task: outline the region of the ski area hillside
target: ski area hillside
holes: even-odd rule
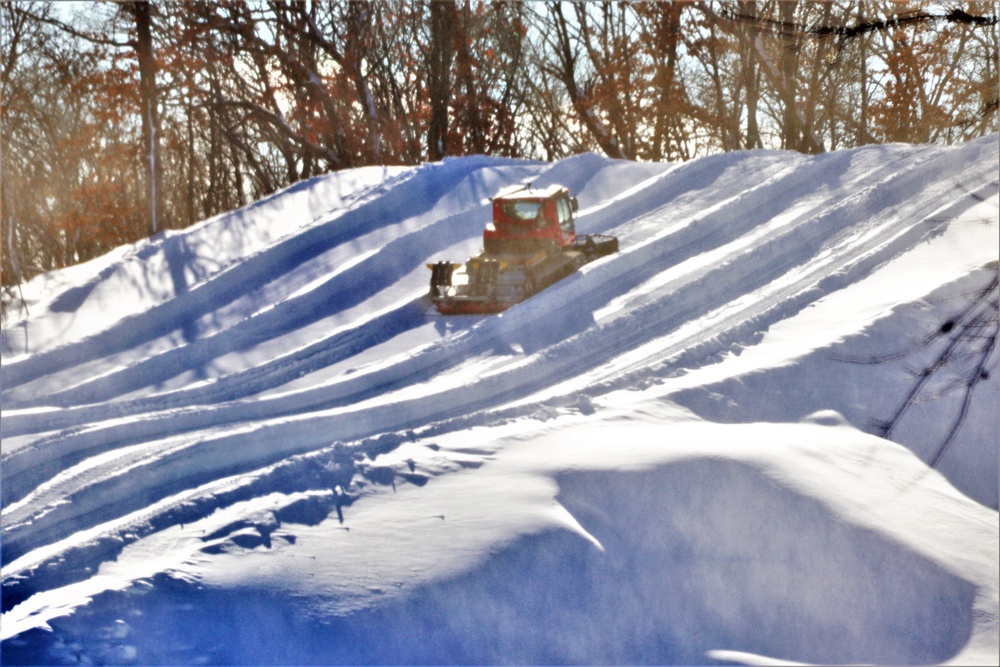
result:
[[[2,333],[2,657],[7,664],[594,664],[744,664],[803,663],[996,664],[1000,655],[996,312],[1000,219],[997,136],[957,146],[883,145],[817,155],[764,151],[727,153],[679,164],[638,164],[582,155],[552,163],[472,157],[409,168],[368,168],[317,177],[238,210],[35,279],[23,287],[24,308],[9,308]],[[443,317],[430,306],[428,262],[465,259],[479,250],[492,196],[507,185],[564,185],[578,198],[577,231],[617,236],[620,249],[498,315]]]

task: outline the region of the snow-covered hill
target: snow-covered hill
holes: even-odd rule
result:
[[[957,147],[890,145],[809,156],[780,152],[729,153],[681,164],[636,164],[583,155],[553,163],[463,157],[417,168],[372,168],[321,176],[231,213],[36,279],[24,288],[28,316],[2,330],[3,659],[7,663],[237,664],[430,663],[736,663],[801,662],[997,664],[1000,613],[996,348],[1000,142],[996,136]],[[478,249],[492,194],[510,183],[566,184],[580,198],[579,231],[618,235],[621,249],[499,316],[443,318],[428,308],[426,262],[464,258]]]

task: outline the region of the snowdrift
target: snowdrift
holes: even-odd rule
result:
[[[242,209],[36,279],[25,287],[24,319],[6,322],[2,334],[3,657],[9,663],[213,664],[480,663],[997,663],[1000,595],[996,354],[1000,141],[992,137],[960,146],[874,146],[811,157],[772,151],[729,153],[680,164],[636,164],[583,155],[553,163],[471,157],[413,168],[371,168],[320,176]],[[435,314],[426,297],[429,261],[464,258],[478,249],[492,194],[508,184],[565,185],[580,198],[579,231],[618,235],[621,249],[497,317],[444,317]]]

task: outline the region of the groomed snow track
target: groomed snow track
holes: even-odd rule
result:
[[[23,321],[6,323],[2,343],[3,525],[4,611],[47,588],[83,580],[126,545],[169,526],[197,520],[229,504],[272,493],[315,493],[372,472],[366,464],[419,432],[442,434],[531,414],[540,406],[582,406],[613,391],[639,388],[716,363],[727,352],[754,346],[768,328],[851,285],[962,220],[979,204],[997,201],[998,141],[993,137],[961,146],[875,146],[811,157],[766,151],[723,154],[682,164],[640,165],[584,155],[551,164],[469,157],[416,168],[321,176],[260,203],[78,267],[60,284],[57,275]],[[426,297],[426,263],[476,251],[491,195],[507,184],[524,181],[565,184],[580,199],[579,232],[617,235],[621,252],[596,262],[499,316],[443,318],[434,314]],[[273,220],[286,226],[270,236],[257,232]],[[338,512],[350,500],[324,496]]]

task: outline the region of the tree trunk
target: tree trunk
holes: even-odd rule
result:
[[[162,169],[160,163],[159,138],[159,124],[156,85],[156,66],[153,49],[150,8],[149,2],[137,1],[126,5],[134,19],[138,36],[134,44],[138,60],[140,79],[140,98],[144,149],[143,154],[143,161],[146,180],[146,202],[147,224],[150,235],[155,234],[160,230],[162,223]]]
[[[451,68],[455,50],[452,38],[455,30],[457,10],[452,0],[433,0],[430,4],[430,25],[431,47],[429,69],[429,92],[431,111],[428,133],[428,156],[431,161],[441,160],[447,153],[448,123],[449,125],[448,110],[451,99]]]
[[[475,73],[472,66],[469,41],[471,29],[472,14],[469,0],[465,0],[462,11],[462,17],[456,40],[458,42],[457,63],[458,74],[464,94],[464,128],[466,135],[466,143],[465,150],[472,154],[481,154],[486,152],[486,141],[480,107],[480,103]]]
[[[743,75],[746,92],[747,124],[744,147],[748,149],[758,149],[763,147],[757,118],[760,94],[759,87],[758,62],[756,51],[753,45],[757,16],[757,5],[756,0],[741,0],[742,7],[741,12],[747,19],[741,29],[741,34],[743,38]]]
[[[651,158],[655,161],[674,158],[671,148],[670,129],[681,125],[681,114],[683,106],[680,87],[676,85],[676,74],[682,5],[675,3],[663,4],[657,3],[655,7],[656,11],[656,43],[659,56],[655,76],[660,99],[656,116]]]
[[[779,67],[782,104],[782,138],[783,148],[791,150],[801,150],[801,132],[796,105],[796,80],[799,44],[793,29],[797,0],[779,2],[780,12],[779,17],[783,27],[779,60]]]

